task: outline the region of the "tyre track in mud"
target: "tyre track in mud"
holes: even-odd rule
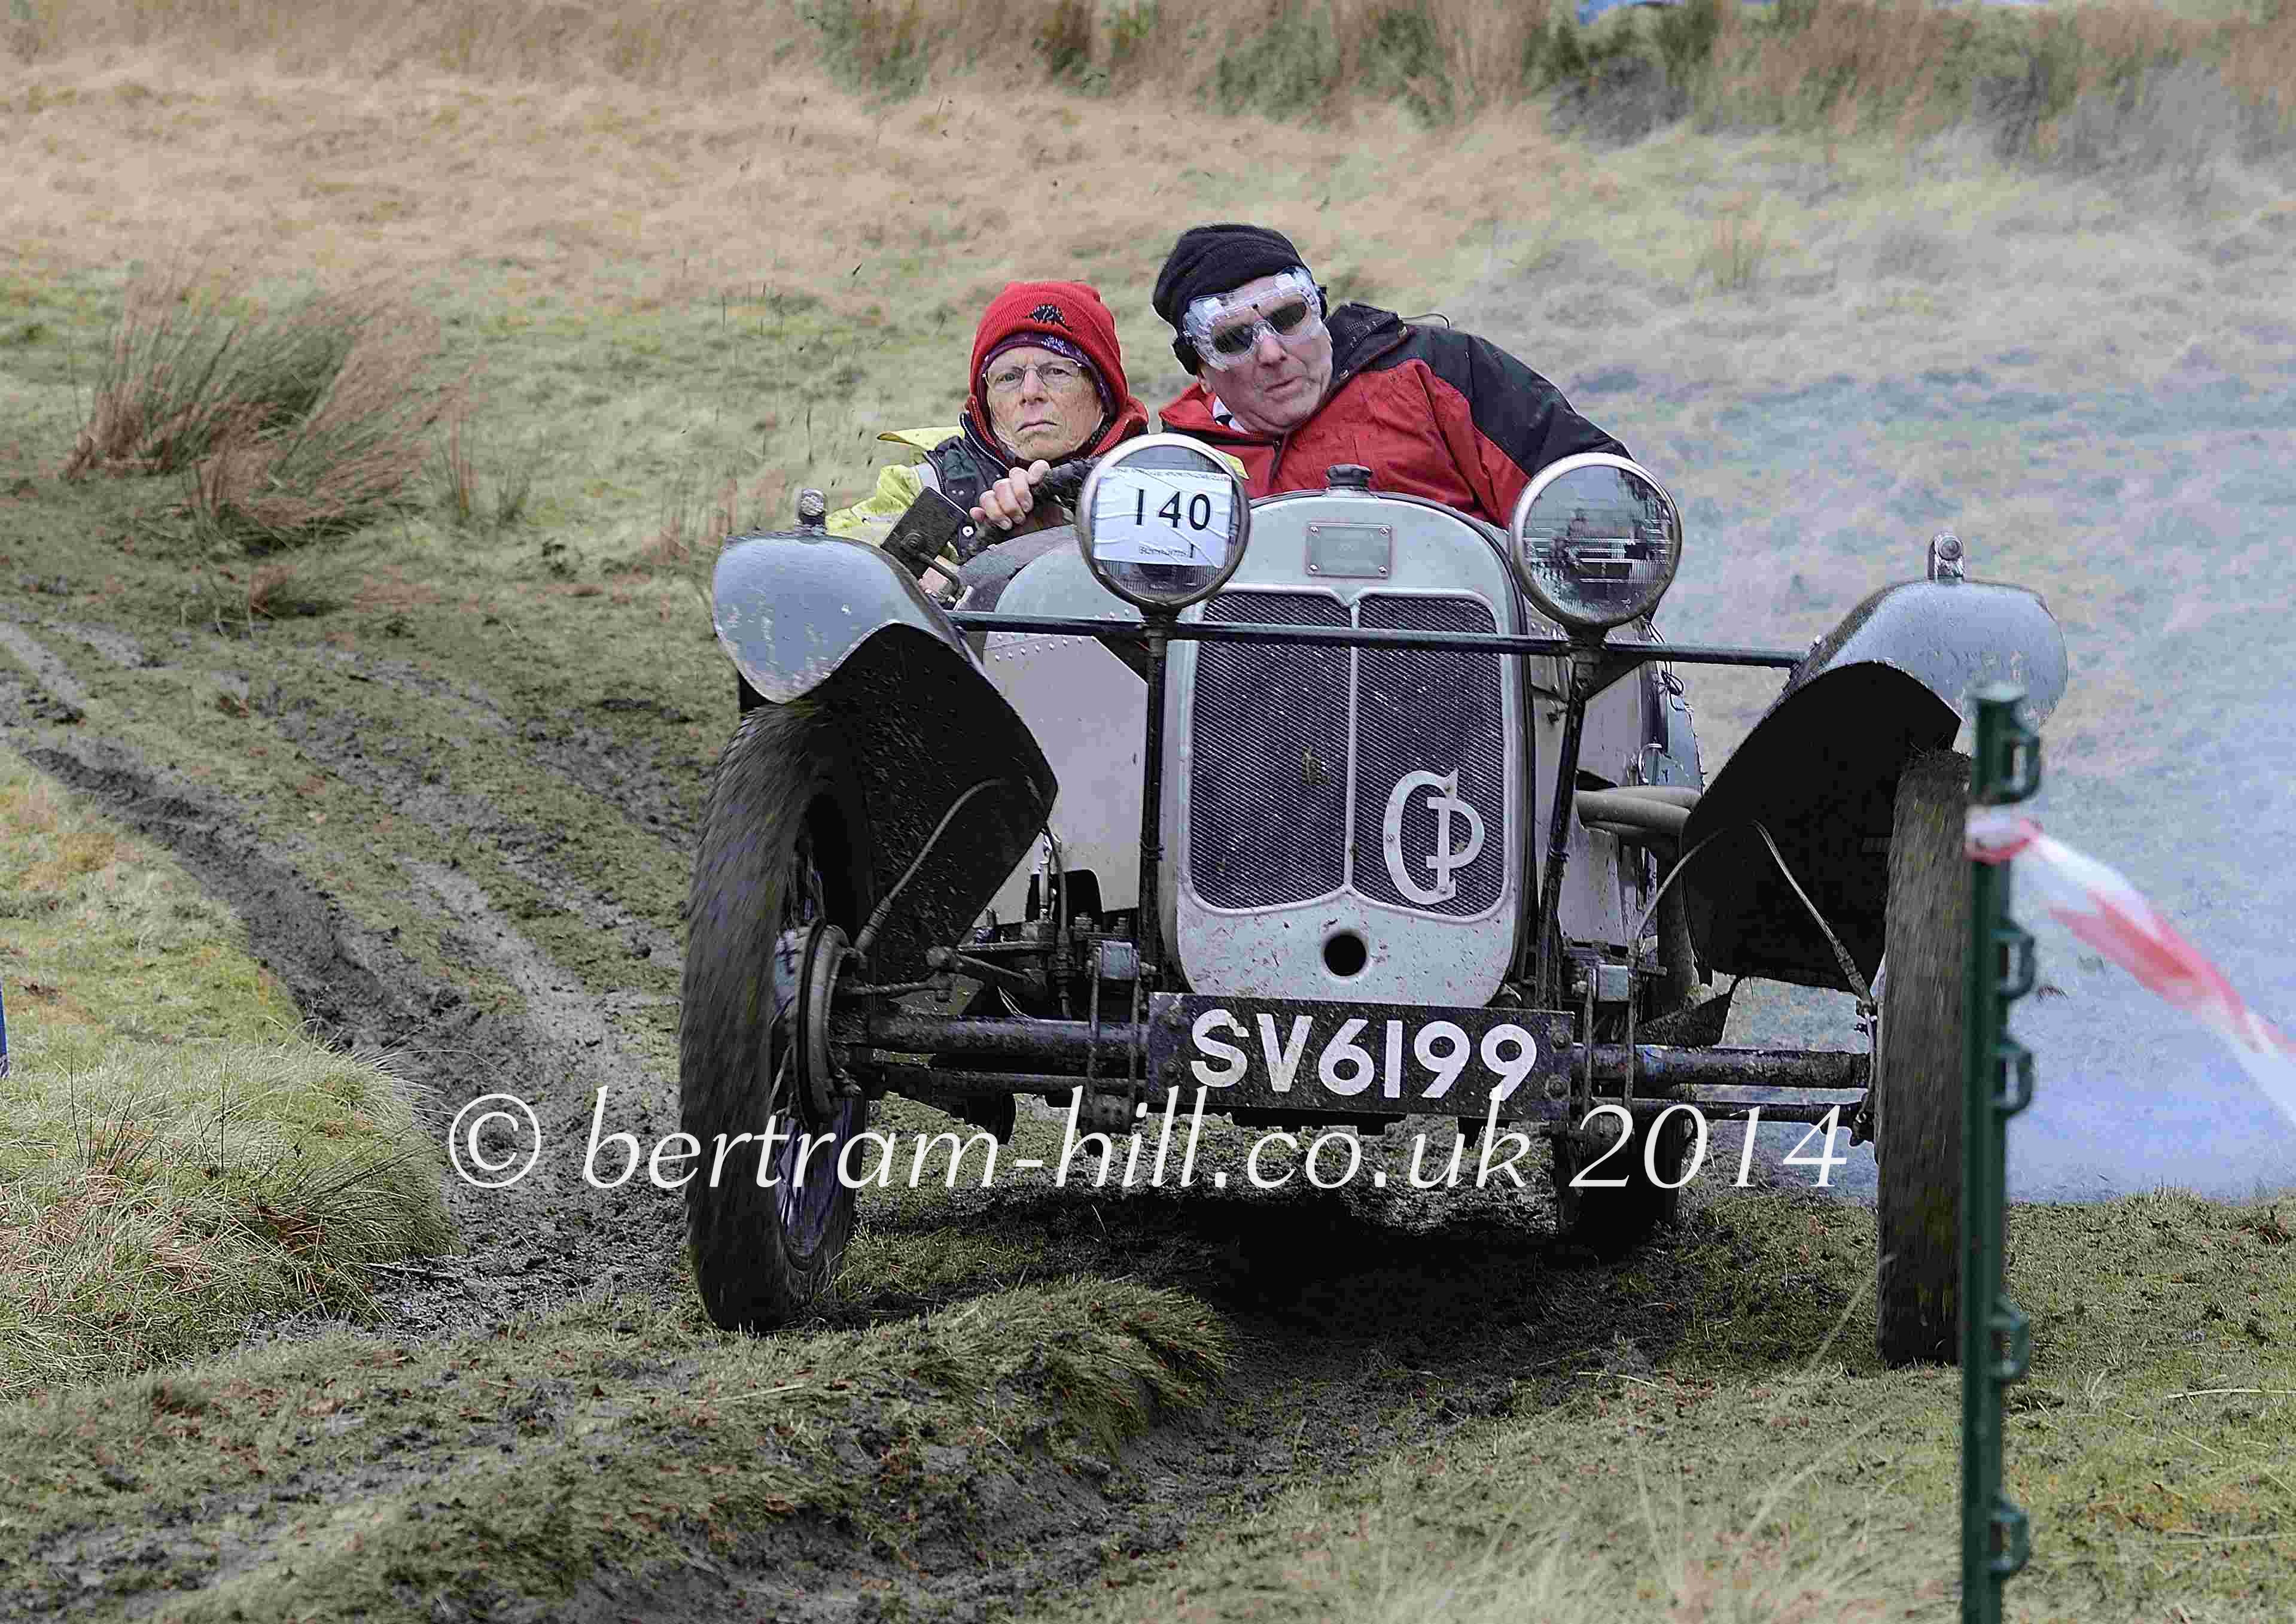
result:
[[[910,1222],[1038,1226],[1057,1243],[1074,1236],[1079,1267],[1191,1291],[1221,1308],[1237,1341],[1230,1375],[1208,1414],[1166,1422],[1081,1474],[1046,1458],[978,1459],[968,1465],[966,1506],[929,1508],[898,1556],[872,1546],[850,1527],[796,1519],[755,1533],[730,1565],[703,1558],[666,1575],[591,1583],[550,1617],[866,1619],[903,1605],[932,1617],[981,1619],[1100,1579],[1111,1560],[1174,1548],[1201,1521],[1245,1513],[1309,1476],[1331,1477],[1523,1403],[1552,1403],[1603,1354],[1620,1321],[1584,1311],[1601,1276],[1550,1269],[1554,1246],[1528,1214],[1487,1202],[1423,1234],[1413,1214],[1358,1212],[1334,1200],[1282,1202],[1193,1193],[1121,1196],[1021,1187],[923,1219],[890,1218],[889,1235]],[[515,988],[521,1003],[488,1008],[422,966],[304,872],[319,852],[300,832],[269,833],[250,810],[88,727],[40,714],[37,698],[86,714],[92,697],[26,627],[7,625],[7,646],[35,675],[0,691],[0,739],[168,851],[248,923],[252,946],[331,1043],[392,1060],[422,1092],[425,1120],[440,1136],[461,1103],[496,1089],[520,1094],[537,1108],[546,1147],[531,1175],[506,1190],[479,1190],[450,1177],[447,1201],[468,1250],[435,1280],[394,1275],[376,1293],[382,1336],[422,1344],[614,1292],[681,1306],[689,1299],[679,1203],[648,1188],[593,1189],[580,1174],[597,1089],[610,1089],[605,1127],[651,1143],[675,1126],[675,1087],[613,1017],[636,1002],[596,991],[521,932],[477,876],[448,861],[399,856],[410,898],[442,928],[451,956]],[[524,716],[415,668],[299,647],[270,652],[279,699],[242,689],[250,710],[327,772],[435,833],[470,830],[486,840],[508,873],[571,903],[591,926],[637,939],[674,975],[678,945],[555,860],[547,833],[455,785],[450,758],[436,767],[312,692],[289,693],[298,665],[391,685],[439,708],[435,720],[526,750],[682,856],[692,838],[675,816],[686,804],[655,762],[610,762],[577,725]],[[279,1484],[244,1516],[218,1577],[263,1561],[312,1506],[425,1481],[439,1494],[502,1440],[472,1435],[448,1451],[433,1440],[387,1450],[354,1471],[313,1472]],[[856,1325],[947,1307],[972,1293],[864,1292],[820,1316],[821,1325]],[[157,664],[130,635],[87,624],[55,627],[127,671]],[[94,1558],[142,1535],[76,1535]],[[307,1319],[257,1330],[250,1344],[319,1329]],[[1242,1238],[1262,1272],[1239,1272],[1227,1258]],[[1654,1319],[1631,1328],[1653,1350],[1669,1333]]]
[[[328,1043],[383,1062],[414,1086],[425,1124],[439,1140],[463,1099],[498,1089],[519,1094],[540,1111],[546,1153],[531,1177],[505,1190],[480,1191],[450,1177],[446,1202],[469,1251],[448,1261],[462,1276],[447,1284],[413,1280],[374,1293],[388,1331],[409,1336],[490,1327],[538,1305],[626,1282],[632,1260],[671,1256],[655,1285],[675,1279],[677,1240],[630,1198],[609,1195],[596,1213],[564,1152],[589,1127],[581,1085],[618,1084],[624,1109],[640,1117],[630,1078],[644,1071],[592,1055],[607,1039],[603,1016],[555,1029],[529,1013],[491,1009],[435,980],[274,851],[240,819],[116,745],[95,739],[68,747],[32,742],[0,728],[29,760],[166,850],[249,924],[254,954],[284,985]],[[441,869],[432,894],[462,905],[452,910],[476,956],[527,985],[566,984],[507,924]],[[281,1327],[261,1327],[250,1341],[268,1341]],[[560,1015],[567,999],[545,1006]]]
[[[612,1605],[560,1607],[552,1616],[589,1620],[824,1620],[910,1617],[966,1621],[1025,1616],[1119,1583],[1128,1562],[1185,1548],[1197,1531],[1245,1519],[1308,1481],[1342,1482],[1406,1448],[1431,1446],[1495,1417],[1551,1407],[1620,1372],[1647,1371],[1682,1327],[1664,1315],[1596,1314],[1604,1272],[1550,1268],[1560,1249],[1546,1236],[1494,1216],[1409,1234],[1330,1201],[1274,1204],[1181,1195],[1142,1202],[1144,1211],[1108,1213],[1143,1255],[1092,1267],[1194,1292],[1220,1308],[1234,1338],[1229,1376],[1204,1413],[1170,1419],[1079,1473],[1049,1464],[994,1481],[999,1498],[980,1507],[989,1524],[969,1534],[945,1507],[925,1521],[900,1561],[823,1528],[808,1538],[782,1530],[744,1552],[739,1571],[617,1587]],[[1260,1253],[1289,1259],[1288,1278],[1273,1290],[1251,1273],[1152,1255],[1177,1234],[1205,1244],[1242,1232]],[[1044,1193],[1041,1217],[1074,1233],[1082,1224],[1076,1200]],[[1004,1559],[986,1558],[971,1542],[985,1531],[1015,1547]]]
[[[593,1192],[580,1181],[579,1156],[596,1087],[610,1087],[617,1126],[658,1136],[668,1124],[643,1102],[674,1092],[674,1079],[652,1075],[604,1013],[617,1002],[571,996],[578,979],[549,962],[488,900],[480,886],[445,865],[403,860],[410,887],[468,964],[496,974],[523,995],[525,1008],[488,1006],[423,967],[304,872],[315,860],[308,841],[268,834],[241,808],[115,740],[45,718],[20,694],[0,712],[0,736],[44,771],[168,852],[246,923],[254,956],[277,976],[324,1042],[385,1062],[415,1087],[423,1122],[439,1143],[463,1102],[498,1089],[529,1101],[541,1117],[545,1150],[530,1176],[504,1190],[480,1190],[449,1176],[446,1201],[469,1251],[448,1262],[457,1280],[396,1276],[375,1295],[386,1329],[412,1336],[487,1327],[598,1289],[678,1290],[679,1243],[668,1212],[622,1192]],[[338,747],[316,704],[281,731],[346,781],[443,829],[456,811],[515,833],[517,826],[392,763]],[[0,642],[36,673],[39,687],[84,715],[91,697],[23,625],[0,622]],[[581,898],[586,913],[642,939],[663,935],[538,862],[527,877]],[[152,664],[128,636],[111,634],[107,656],[130,669]],[[285,1327],[269,1326],[250,1338],[265,1341]]]
[[[506,814],[482,796],[462,792],[445,781],[442,772],[403,753],[393,740],[374,738],[356,716],[330,708],[308,693],[287,693],[277,683],[251,706],[283,736],[335,776],[373,797],[377,806],[411,817],[447,840],[466,835],[481,841],[505,867],[576,915],[594,931],[613,936],[673,967],[680,961],[677,936],[594,889],[545,855],[564,847],[565,837]],[[626,813],[652,799],[640,793],[616,808]],[[503,734],[518,736],[506,721],[496,722]],[[633,831],[635,838],[657,838],[654,831]],[[585,783],[578,787],[595,796],[598,790]],[[565,754],[583,754],[578,745]]]
[[[668,767],[659,742],[625,737],[588,725],[578,708],[566,707],[546,715],[539,710],[514,718],[483,692],[439,677],[411,663],[320,645],[303,645],[286,652],[314,668],[355,681],[381,683],[406,693],[448,704],[454,713],[504,738],[518,740],[538,764],[574,787],[622,811],[634,826],[643,826],[685,857],[693,851],[701,803],[701,785],[680,782],[691,770],[683,761]],[[597,709],[630,714],[649,713],[666,723],[690,721],[688,714],[650,700],[609,694],[594,702]]]

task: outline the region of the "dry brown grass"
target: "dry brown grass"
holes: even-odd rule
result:
[[[467,528],[479,521],[480,511],[479,479],[470,444],[467,410],[455,410],[447,415],[445,432],[435,469],[440,488],[440,499],[449,522],[458,528]]]
[[[153,50],[240,70],[258,61],[288,75],[339,74],[408,81],[438,75],[528,86],[634,85],[705,99],[739,94],[772,111],[801,115],[806,99],[761,94],[818,70],[873,94],[920,97],[973,86],[1023,93],[1059,85],[1328,119],[1365,104],[1402,100],[1430,117],[1505,107],[1570,62],[1556,60],[1554,25],[1570,12],[1563,4],[1500,6],[1478,0],[747,0],[641,8],[528,0],[477,7],[426,0],[395,8],[292,6],[273,0],[56,0],[12,35],[20,59],[47,64],[73,53]],[[2021,18],[1910,0],[1793,4],[1769,12],[1722,4],[1705,21],[1677,14],[1649,24],[1674,76],[1695,80],[1701,111],[1726,123],[1888,120],[1906,135],[1933,131],[1972,115],[2005,111],[2030,137],[2077,98],[2125,81],[2132,69],[2196,58],[2234,100],[2269,107],[2282,123],[2296,107],[2296,9],[2275,0],[2140,5],[2120,0]]]
[[[831,315],[914,324],[921,289],[965,322],[1003,281],[1058,269],[1144,307],[1158,261],[1182,225],[1250,208],[1295,235],[1327,277],[1357,270],[1400,298],[1456,284],[1445,260],[1487,240],[1490,224],[1565,196],[1586,167],[1525,107],[1449,133],[1421,131],[1397,111],[1366,107],[1336,135],[1206,113],[1178,121],[1158,104],[974,85],[889,111],[853,102],[815,72],[791,70],[734,103],[682,96],[673,103],[607,78],[515,89],[421,73],[386,85],[352,76],[297,79],[250,62],[212,75],[183,53],[95,53],[20,130],[18,184],[0,191],[0,227],[25,275],[126,262],[155,242],[228,248],[250,274],[393,275],[405,285],[450,278],[468,295],[520,305],[540,296],[636,315],[731,290],[816,294]],[[1247,199],[1206,151],[1251,151],[1263,189]],[[1015,209],[1004,176],[1056,179],[1058,208]],[[19,107],[57,71],[0,71],[0,93]],[[1142,388],[1152,388],[1161,345],[1135,340]],[[955,207],[931,201],[950,185],[949,154],[968,154]],[[96,189],[99,172],[136,172],[135,188]],[[115,93],[127,84],[150,90],[124,117]],[[790,108],[786,121],[758,118],[759,103]],[[1406,192],[1419,201],[1415,214],[1391,206]]]
[[[247,583],[245,595],[248,615],[268,619],[286,619],[323,613],[336,606],[337,599],[316,584],[308,571],[295,560],[271,561],[255,570]]]
[[[459,398],[463,385],[432,380],[440,339],[434,319],[369,287],[343,293],[311,293],[272,310],[256,310],[242,289],[175,267],[144,274],[131,283],[94,383],[90,414],[61,472],[68,481],[93,474],[187,476],[189,512],[203,529],[271,546],[366,522],[398,497],[428,456],[427,430]]]
[[[543,289],[615,291],[635,308],[742,286],[817,291],[838,314],[911,312],[922,282],[955,304],[1051,263],[1122,292],[1144,283],[1179,224],[1255,211],[1299,235],[1326,275],[1357,269],[1398,299],[1455,285],[1452,261],[1496,223],[1538,218],[1603,166],[1548,134],[1543,104],[1525,100],[1525,57],[1546,12],[1470,0],[1167,2],[1153,12],[1104,0],[1086,14],[1048,0],[956,0],[920,36],[894,0],[782,0],[644,12],[534,4],[336,9],[230,0],[62,0],[43,9],[34,64],[0,74],[15,138],[0,229],[29,267],[118,263],[150,244],[223,234],[248,262],[340,275],[355,265],[419,278],[452,268],[471,293],[520,299]],[[1898,1],[1829,4],[1776,18],[1724,4],[1709,39],[1675,42],[1708,126],[1861,130],[1913,141],[1971,120],[2038,154],[2141,156],[2149,143],[2189,163],[2194,117],[2243,152],[2284,139],[2296,99],[2296,5],[2268,20],[2196,18],[2114,3],[2039,17]],[[1222,84],[1236,106],[1321,116],[1320,129],[1224,114]],[[837,90],[856,82],[916,94],[857,103]],[[1477,116],[1430,131],[1408,108]],[[1209,153],[1250,152],[1247,182]],[[2181,60],[2192,68],[2174,86],[2144,88]],[[1013,207],[1012,176],[1044,206]]]
[[[1702,258],[1702,267],[1718,290],[1740,292],[1752,286],[1760,274],[1768,247],[1768,232],[1757,194],[1747,193],[1731,201],[1716,218],[1712,229],[1712,240]]]
[[[1902,141],[1918,140],[1972,120],[1989,129],[2004,156],[2053,157],[2070,124],[2095,127],[2104,110],[2146,109],[2160,100],[2159,81],[2173,80],[2179,122],[2239,127],[2235,138],[2251,146],[2282,137],[2296,111],[2296,8],[2273,0],[2259,14],[2195,18],[2167,7],[2115,3],[2010,16],[1966,6],[1941,8],[1923,0],[1874,0],[1867,4],[1789,4],[1774,17],[1723,5],[1714,18],[1715,42],[1696,85],[1698,110],[1708,126],[1882,129]]]
[[[1508,97],[1519,87],[1528,41],[1548,22],[1547,7],[1499,7],[1477,0],[742,0],[619,7],[525,0],[481,7],[429,0],[391,8],[294,6],[270,0],[58,0],[18,35],[19,57],[38,62],[91,47],[179,47],[240,65],[261,56],[283,73],[445,74],[497,81],[555,85],[616,81],[712,96],[751,89],[798,68],[826,67],[864,87],[906,94],[969,78],[1124,88],[1198,89],[1225,53],[1259,42],[1294,40],[1329,66],[1328,94],[1382,79],[1390,54],[1431,41],[1445,76],[1470,105]]]
[[[468,398],[457,398],[445,411],[437,451],[428,466],[436,513],[447,528],[459,532],[499,533],[524,521],[543,469],[544,457],[531,447],[482,446]]]

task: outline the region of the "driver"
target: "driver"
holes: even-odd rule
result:
[[[1628,455],[1621,443],[1575,412],[1551,382],[1487,340],[1447,328],[1409,325],[1393,313],[1356,302],[1326,310],[1327,299],[1290,241],[1270,228],[1219,223],[1191,228],[1181,235],[1161,270],[1152,298],[1156,313],[1177,332],[1173,350],[1196,381],[1161,412],[1163,428],[1231,451],[1242,461],[1250,496],[1324,488],[1330,466],[1349,463],[1370,467],[1374,488],[1431,499],[1505,526],[1523,488],[1546,463],[1586,451]]]
[[[1112,316],[1094,287],[1079,282],[1039,281],[1010,283],[989,303],[977,327],[972,352],[968,403],[957,425],[887,431],[877,438],[922,450],[923,461],[885,467],[871,496],[830,515],[825,525],[834,534],[878,545],[924,489],[935,489],[973,517],[1017,534],[1058,522],[1054,506],[1033,510],[1029,488],[1058,462],[1079,455],[1097,455],[1148,429],[1148,410],[1129,392]],[[944,569],[954,570],[957,561],[943,554]]]

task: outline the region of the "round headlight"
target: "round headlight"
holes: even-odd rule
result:
[[[1545,614],[1575,631],[1595,631],[1622,624],[1653,611],[1674,579],[1682,552],[1680,515],[1669,494],[1639,465],[1614,454],[1591,453],[1565,457],[1546,467],[1526,487],[1514,509],[1509,530],[1521,585]]]
[[[1200,443],[1179,435],[1157,433],[1127,441],[1093,467],[1079,493],[1076,516],[1079,546],[1088,569],[1107,590],[1142,609],[1176,611],[1210,595],[1234,574],[1244,557],[1250,519],[1247,488],[1229,466]]]

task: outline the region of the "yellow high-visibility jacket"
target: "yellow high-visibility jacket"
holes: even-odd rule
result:
[[[829,514],[824,523],[830,533],[880,546],[895,523],[925,489],[939,489],[939,482],[930,462],[922,460],[914,463],[893,463],[880,470],[874,490],[862,500]],[[885,431],[876,437],[882,441],[905,445],[926,453],[963,431],[958,426],[951,425]],[[954,554],[945,551],[940,556],[952,570],[958,565]]]
[[[880,470],[875,488],[867,497],[828,514],[824,523],[830,533],[880,546],[894,524],[925,489],[941,489],[940,481],[930,459],[912,463],[894,463]],[[877,439],[929,453],[964,431],[954,425],[882,431]],[[1235,455],[1217,447],[1204,447],[1229,465],[1242,479],[1245,466]],[[946,550],[939,557],[952,571],[958,567],[958,561]]]

